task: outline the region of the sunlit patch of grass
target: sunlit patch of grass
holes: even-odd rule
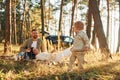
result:
[[[112,66],[112,64],[116,64],[117,63],[113,63],[105,65],[104,64],[100,66],[92,67],[88,67],[90,68],[85,69],[85,71],[79,73],[75,71],[70,73],[65,69],[67,69],[67,65],[61,65],[63,66],[57,65],[49,65],[45,63],[41,63],[40,61],[36,62],[30,62],[32,61],[24,62],[14,62],[14,61],[9,64],[9,61],[4,60],[2,61],[1,59],[0,64],[0,68],[2,69],[0,73],[1,78],[3,78],[3,80],[8,78],[9,77],[10,77],[11,80],[24,80],[28,79],[33,80],[67,80],[65,79],[70,80],[77,80],[81,79],[86,80],[95,80],[93,79],[100,80],[112,80],[117,76],[115,75],[120,75],[120,72],[115,70],[120,70],[120,68],[116,65]],[[8,75],[14,75],[14,77],[7,76]],[[112,69],[113,66],[116,69]],[[102,62],[97,62],[100,63]]]
[[[14,54],[18,53],[19,49],[20,49],[20,45],[12,45],[12,51]]]
[[[4,80],[5,78],[5,74],[1,72],[3,71],[1,68],[0,73],[0,80]]]
[[[11,48],[10,46],[11,49],[10,48],[11,51],[11,52],[4,54],[4,44],[2,43],[0,43],[0,56],[4,55],[7,56],[13,55],[18,53],[19,51],[20,45],[11,45]]]
[[[0,55],[4,54],[3,53],[4,48],[4,44],[0,43]]]
[[[74,65],[74,71],[72,72],[67,72],[68,66],[68,64],[59,64],[57,65],[49,64],[43,61],[16,61],[2,58],[1,60],[0,58],[0,80],[120,80],[120,57],[119,55],[115,55],[114,54],[113,59],[103,60],[101,60],[102,57],[100,52],[98,51],[91,51],[87,53],[86,53],[85,57],[85,61],[88,62],[84,64],[85,70],[81,72],[78,72],[77,70],[78,66]],[[19,46],[13,46],[13,51],[17,51],[16,52],[12,54],[16,54],[19,50]]]
[[[114,76],[109,74],[110,75],[99,75],[100,80],[114,80]]]
[[[97,62],[100,60],[101,60],[102,57],[100,52],[98,51],[87,51],[89,52],[85,53],[85,60],[90,63]]]

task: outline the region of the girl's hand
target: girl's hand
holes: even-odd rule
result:
[[[73,51],[73,48],[70,48],[70,51]]]
[[[72,47],[70,50],[71,52],[75,50],[73,49]]]
[[[88,51],[90,49],[88,47],[84,47],[83,50],[84,51]]]

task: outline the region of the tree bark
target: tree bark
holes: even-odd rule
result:
[[[96,25],[94,22],[94,27],[93,25],[94,29],[92,33],[93,34],[92,37],[92,41],[91,42],[95,49],[96,47],[97,49],[96,40],[97,40],[96,33],[96,29],[95,31],[96,27],[95,29]],[[99,10],[100,0],[97,1],[98,8]],[[91,5],[90,3],[91,11],[92,11],[92,6],[91,8],[92,3]],[[92,22],[91,21],[91,23],[92,23]],[[91,13],[92,13],[92,12],[91,12]]]
[[[92,41],[91,42],[95,49],[96,47],[97,49],[96,42],[96,30],[95,29],[97,28],[94,28],[93,32],[91,33],[93,33],[92,37]],[[96,27],[96,24],[94,24],[94,27]]]
[[[59,30],[57,31],[61,32],[61,27],[62,21],[63,9],[63,0],[61,0],[61,4],[60,13],[59,26]]]
[[[50,4],[50,0],[49,1],[49,6],[48,17],[48,22],[47,31],[49,31],[50,22],[51,10],[50,12],[51,9]]]
[[[119,29],[118,40],[117,51],[115,52],[119,52],[120,48],[120,0],[119,1]]]
[[[120,49],[120,26],[119,26],[119,34],[118,34],[118,45],[117,45],[117,51],[116,52],[119,52]],[[120,24],[119,24],[120,25]]]
[[[42,38],[44,35],[44,0],[41,0],[41,14],[42,26]]]
[[[60,13],[59,23],[58,36],[58,46],[57,44],[58,48],[58,51],[60,51],[60,45],[61,47],[60,43],[61,41],[60,40],[60,36],[62,32],[62,26],[61,28],[63,14],[63,1],[65,0],[61,0],[61,4]]]
[[[11,43],[11,31],[12,33],[11,28],[11,0],[6,0],[6,18],[5,23],[6,21],[5,32],[5,38],[4,49],[4,53],[10,52],[9,51],[9,47]]]
[[[44,12],[45,14],[44,9],[44,0],[41,0],[41,14],[42,26],[42,34],[43,44],[42,45],[44,46],[42,46],[45,52],[46,50],[47,52],[47,46],[45,45],[47,45],[45,37],[44,24]]]
[[[71,37],[72,35],[72,30],[74,19],[74,14],[75,8],[77,1],[78,0],[72,0],[73,2],[72,11],[71,22],[70,35]]]
[[[26,0],[22,0],[24,1],[23,8],[24,6],[23,18],[21,30],[21,41],[23,44],[23,42],[26,38],[26,24],[25,20],[26,16]]]
[[[17,44],[17,40],[16,29],[16,0],[14,0],[14,25],[13,23],[14,27],[14,43]]]
[[[89,8],[87,18],[87,29],[86,29],[89,40],[91,37],[91,29],[92,17],[92,13],[91,12],[92,8],[89,0],[89,7],[88,5]]]
[[[109,16],[110,15],[109,11],[110,13],[109,8],[109,0],[107,0],[107,42],[110,43],[108,42],[109,38]]]
[[[99,48],[102,50],[100,51],[105,51],[109,52],[108,45],[106,41],[105,35],[104,32],[102,23],[99,11],[98,7],[97,2],[96,0],[88,0],[90,1],[92,5],[90,6],[93,8],[92,11],[94,21],[96,25],[95,28],[97,35],[99,43]]]

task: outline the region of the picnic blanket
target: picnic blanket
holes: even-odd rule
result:
[[[36,60],[44,60],[49,61],[60,62],[60,63],[64,61],[69,59],[71,55],[70,48],[68,48],[64,50],[54,54],[55,53],[42,52],[37,55],[36,56]]]

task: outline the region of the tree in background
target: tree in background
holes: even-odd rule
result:
[[[75,8],[77,1],[78,0],[72,0],[72,4],[73,2],[72,7],[72,11],[71,22],[70,35],[71,37],[72,33],[72,29],[74,20],[74,14]]]
[[[42,38],[44,35],[44,0],[41,0],[41,15],[42,27]]]
[[[61,9],[60,7],[60,12],[59,25],[59,30],[57,31],[61,32],[62,28],[61,30],[62,25],[61,27],[62,21],[62,19],[63,15],[62,17],[63,13],[63,4],[64,0],[61,0],[61,7],[60,5]]]
[[[23,38],[26,39],[30,36],[29,33],[32,28],[36,28],[41,30],[43,34],[45,30],[49,31],[53,31],[56,35],[59,30],[65,34],[61,34],[64,35],[66,35],[66,29],[68,27],[70,28],[72,24],[73,21],[74,23],[74,20],[79,20],[86,21],[85,14],[86,16],[86,12],[85,10],[87,9],[87,1],[85,0],[81,0],[75,3],[76,0],[63,0],[63,7],[64,6],[62,10],[62,16],[61,14],[59,15],[63,17],[56,16],[60,10],[61,8],[61,2],[62,0],[55,0],[55,2],[52,2],[52,0],[43,0],[44,3],[43,8],[43,15],[40,10],[42,8],[40,2],[41,4],[42,0],[38,1],[39,0],[35,0],[33,3],[33,0],[16,0],[16,4],[15,5],[13,4],[15,0],[12,0],[12,14],[14,18],[12,18],[13,22],[12,25],[13,27],[7,30],[9,31],[13,30],[14,35],[12,35],[12,40],[10,39],[12,42],[13,43],[17,43],[21,44]],[[96,45],[96,37],[98,37],[99,45],[101,48],[101,45],[104,49],[106,44],[106,48],[107,46],[104,37],[103,30],[104,22],[102,26],[101,23],[102,23],[100,18],[106,18],[108,17],[104,14],[103,16],[97,15],[100,14],[99,10],[96,11],[96,4],[94,4],[93,6],[94,0],[90,0],[89,4],[91,3],[92,5],[89,5],[88,17],[87,29],[87,33],[90,39],[91,38],[92,38],[92,44],[95,45]],[[0,2],[0,6],[2,6],[0,14],[1,18],[0,17],[1,28],[0,41],[2,42],[4,34],[6,34],[5,29],[5,28],[7,29],[8,28],[4,26],[7,25],[5,21],[5,18],[7,22],[8,21],[6,17],[5,16],[5,12],[8,12],[7,7],[6,11],[4,5],[7,0],[1,0]],[[75,5],[77,5],[77,11],[75,12],[74,13]],[[43,20],[41,19],[44,19],[44,29],[42,26]],[[67,30],[68,34],[67,35],[71,34],[73,33],[68,33],[71,31]],[[92,27],[94,29],[93,33],[91,31]],[[73,16],[75,15],[76,16],[77,14],[77,19]],[[101,2],[99,1],[101,0],[97,0],[97,3]],[[113,4],[111,0],[110,5],[112,5]],[[102,3],[109,1],[107,0],[108,1],[103,1]],[[91,37],[91,32],[93,35]],[[111,6],[107,7],[109,8],[110,7],[111,9]],[[103,7],[102,8],[100,7],[99,9],[102,9]],[[109,32],[104,32],[107,33],[109,34]],[[97,7],[99,7],[98,4]],[[93,18],[94,20],[91,19]],[[85,5],[86,7],[84,7]],[[89,7],[91,6],[91,8]],[[60,19],[61,17],[61,21]],[[116,19],[115,17],[114,19]],[[109,26],[111,26],[110,24]],[[109,36],[111,36],[110,34]],[[109,2],[108,3],[109,5]],[[41,35],[40,36],[41,38]]]
[[[97,25],[93,27],[95,28],[98,39],[99,43],[99,48],[102,50],[100,51],[104,51],[104,50],[108,52],[109,52],[108,45],[106,41],[105,35],[104,32],[102,23],[101,18],[100,16],[98,7],[97,2],[96,0],[89,0],[91,3],[91,7],[93,8],[92,11],[94,22],[95,25]]]
[[[58,36],[58,52],[61,45],[60,44],[60,36],[62,32],[62,25],[61,27],[62,23],[63,11],[63,4],[64,0],[61,0],[60,12],[59,23]]]
[[[24,2],[23,7],[23,15],[22,19],[23,17],[22,21],[21,32],[21,41],[23,42],[26,38],[26,25],[27,27],[26,22],[26,8],[27,4],[26,0],[23,0],[23,4]]]
[[[92,14],[91,9],[92,11],[91,2],[89,0],[88,4],[89,10],[88,8],[87,19],[87,26],[86,30],[89,40],[91,37],[91,33],[92,21]]]
[[[11,0],[6,0],[6,10],[5,8],[6,14],[6,18],[5,23],[6,21],[5,32],[5,38],[4,49],[4,53],[10,52],[9,51],[9,47],[11,43],[11,31],[12,33],[11,29],[12,31],[11,26],[12,28],[11,23]]]
[[[109,44],[108,40],[109,36],[109,19],[110,15],[109,4],[109,0],[105,0],[107,1],[107,41]]]
[[[14,1],[13,5],[14,3],[13,7],[14,13],[13,23],[14,21],[13,25],[14,27],[13,31],[14,37],[13,35],[14,39],[13,42],[14,40],[14,44],[17,44],[17,36],[16,31],[17,33],[16,28],[16,0],[14,0]]]
[[[115,52],[119,52],[120,48],[120,0],[118,0],[119,4],[119,30],[118,34],[119,32],[118,36],[118,40],[117,51]]]

